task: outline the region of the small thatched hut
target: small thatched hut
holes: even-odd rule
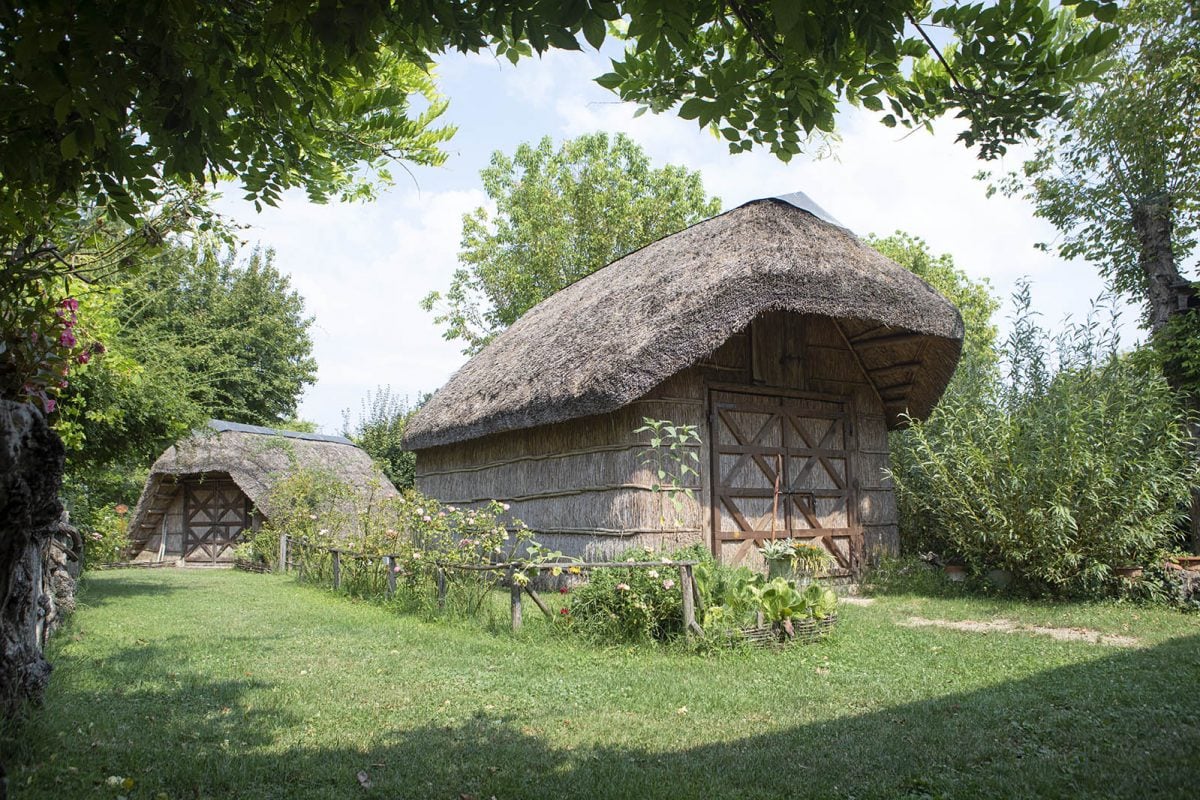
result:
[[[189,563],[214,564],[233,561],[232,551],[246,529],[256,530],[269,515],[271,490],[283,477],[302,469],[321,469],[362,493],[381,497],[396,496],[396,490],[365,453],[346,438],[273,429],[214,420],[207,427],[170,447],[153,465],[129,526],[133,559],[145,561],[184,560]]]
[[[532,309],[457,372],[409,423],[406,445],[417,452],[417,487],[447,503],[470,504],[492,498],[503,500],[548,545],[570,553],[599,557],[632,545],[672,546],[703,542],[726,562],[758,559],[752,544],[773,536],[811,539],[826,546],[844,574],[856,571],[866,551],[898,549],[896,504],[883,468],[888,466],[887,430],[929,413],[945,389],[959,357],[964,326],[956,309],[921,279],[872,250],[800,194],[752,202],[646,246],[575,283]],[[700,475],[681,514],[663,505],[640,455],[648,444],[634,431],[645,417],[695,425],[701,430]]]

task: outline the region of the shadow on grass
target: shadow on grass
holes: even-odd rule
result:
[[[164,581],[146,580],[149,576],[145,570],[127,569],[112,569],[98,572],[84,572],[79,585],[78,601],[83,605],[97,607],[135,597],[166,597],[188,587],[176,585]]]
[[[249,691],[271,688],[250,679],[179,676],[172,685],[126,691],[118,703],[106,703],[95,733],[66,737],[53,749],[33,744],[23,760],[40,761],[24,797],[66,797],[95,786],[45,764],[48,752],[56,752],[60,764],[103,764],[84,772],[126,774],[158,764],[143,781],[144,796],[269,798],[406,797],[548,798],[1011,797],[1194,797],[1194,769],[1200,742],[1200,637],[1192,635],[1145,650],[1126,651],[977,691],[891,707],[862,715],[768,730],[759,735],[662,752],[647,746],[555,745],[542,733],[503,716],[480,713],[458,724],[382,729],[373,745],[330,746],[328,731],[306,746],[306,725],[282,697],[277,704],[246,698]],[[85,709],[97,698],[73,687],[55,699],[61,709]],[[109,751],[97,755],[94,737],[113,736]],[[356,776],[363,769],[373,786],[364,792]],[[661,724],[688,726],[688,717],[676,717]],[[279,751],[281,730],[293,743]],[[605,738],[622,739],[617,728]],[[549,729],[558,719],[536,724]]]

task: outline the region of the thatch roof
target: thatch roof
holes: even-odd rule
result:
[[[273,487],[284,477],[300,469],[320,469],[366,495],[372,492],[378,497],[396,496],[397,491],[365,452],[343,437],[304,433],[212,420],[206,428],[197,431],[166,450],[153,464],[129,527],[131,538],[138,543],[161,519],[161,501],[174,480],[182,476],[227,473],[258,509],[269,518],[271,514],[270,497]]]
[[[861,322],[854,329],[875,340],[870,346],[853,344],[868,371],[888,350],[884,337],[910,346],[900,354],[893,348],[888,358],[920,361],[907,385],[889,406],[889,425],[896,426],[905,410],[914,417],[926,417],[940,397],[957,364],[964,328],[958,310],[925,282],[872,249],[848,231],[796,206],[791,198],[754,201],[655,242],[591,274],[534,307],[459,370],[408,423],[405,445],[416,450],[613,411],[640,397],[662,381],[702,359],[763,312],[779,309]]]

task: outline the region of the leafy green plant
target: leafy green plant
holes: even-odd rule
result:
[[[669,562],[675,559],[647,548],[635,548],[621,554],[619,558],[624,561],[647,562],[647,567],[602,569],[592,570],[587,582],[572,590],[569,607],[570,629],[599,641],[641,641],[664,640],[683,634],[682,596],[676,569],[669,567],[655,567],[654,563]]]
[[[81,532],[84,543],[84,568],[120,562],[126,560],[130,542],[128,535],[128,507],[122,504],[110,504],[92,514],[90,529]]]
[[[676,424],[670,420],[656,420],[645,416],[642,426],[634,430],[635,434],[649,433],[649,447],[639,452],[643,465],[651,470],[653,477],[651,488],[659,497],[659,525],[666,528],[665,502],[670,501],[674,512],[674,524],[683,525],[682,519],[688,500],[694,500],[694,483],[699,477],[699,446],[701,442],[698,426]]]
[[[830,561],[830,556],[824,548],[816,544],[797,539],[772,539],[764,542],[758,549],[764,560],[768,562],[769,568],[773,564],[786,564],[792,578],[809,578],[827,566]],[[772,568],[771,571],[773,575],[777,571]]]
[[[926,422],[913,421],[892,469],[907,521],[918,520],[903,532],[908,550],[931,550],[961,558],[974,575],[998,568],[1014,573],[1014,588],[1035,593],[1106,594],[1114,584],[1112,567],[1147,563],[1176,537],[1182,509],[1197,470],[1176,396],[1153,367],[1119,352],[1115,319],[1102,323],[1096,312],[1052,338],[1034,322],[1027,283],[1016,293],[1013,329],[1003,347],[1004,377],[980,377],[975,391],[948,397]]]

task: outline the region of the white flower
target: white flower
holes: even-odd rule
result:
[[[447,506],[447,511],[452,513],[456,511],[456,507],[451,505],[452,506]]]
[[[647,574],[652,579],[657,579],[659,576],[658,570],[650,569]]]
[[[329,529],[322,529],[318,531],[318,534],[324,536],[324,535],[328,535],[330,533]]]
[[[616,587],[617,591],[625,592],[630,590],[630,586],[626,583],[619,583]]]
[[[506,503],[501,503],[501,508],[505,511],[511,510],[510,509],[510,504]]]
[[[664,589],[668,590],[672,589],[675,585],[675,581],[671,579],[665,579],[662,584]]]

